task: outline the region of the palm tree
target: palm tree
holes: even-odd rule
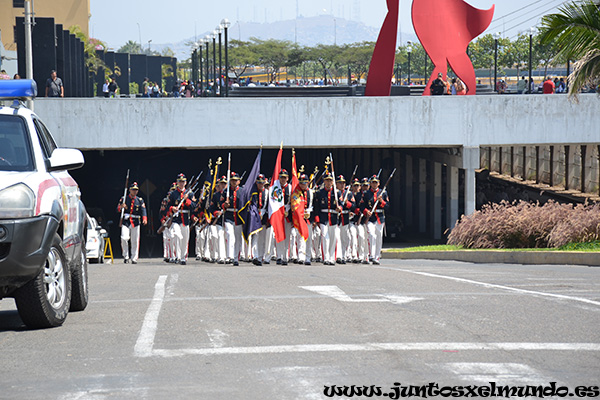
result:
[[[542,18],[541,37],[542,43],[548,43],[554,40],[559,50],[557,58],[565,60],[578,60],[574,65],[574,70],[568,78],[570,89],[570,97],[576,100],[578,92],[586,86],[597,85],[600,81],[600,9],[597,1],[586,0],[582,1],[574,1],[558,9],[560,13],[547,15]]]

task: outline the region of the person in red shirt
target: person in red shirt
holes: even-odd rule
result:
[[[552,77],[547,77],[543,84],[543,94],[553,94],[555,91],[555,85],[551,78]]]

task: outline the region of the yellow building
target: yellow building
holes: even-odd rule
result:
[[[63,29],[67,30],[74,25],[78,25],[86,35],[89,35],[90,0],[32,0],[33,12],[36,17],[51,17],[55,19],[55,24],[63,24]],[[6,50],[13,51],[17,50],[14,34],[14,28],[16,21],[16,17],[22,17],[24,14],[24,0],[0,0],[0,34],[2,42]]]

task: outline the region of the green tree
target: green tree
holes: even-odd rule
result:
[[[360,83],[360,79],[368,73],[371,60],[375,45],[375,42],[362,41],[364,42],[343,45],[340,57],[340,63],[349,65],[351,73],[354,75],[356,80]]]
[[[337,71],[333,71],[338,64],[339,63],[340,47],[336,45],[327,45],[319,44],[307,50],[307,59],[317,64],[320,68],[320,72],[316,76],[322,76],[326,82],[329,78],[333,79]]]
[[[487,69],[489,72],[489,76],[493,76],[495,62],[496,40],[491,33],[480,37],[469,45],[469,55],[475,69]],[[511,41],[507,38],[498,38],[497,61],[497,74],[503,74],[502,66],[511,66],[515,59],[520,58],[511,54]]]
[[[580,2],[572,2],[559,8],[559,13],[543,16],[540,37],[542,44],[548,44],[553,43],[557,51],[556,58],[562,60],[577,60],[574,66],[574,70],[568,78],[570,89],[570,97],[576,99],[577,93],[587,86],[596,86],[600,80],[600,7],[593,1],[588,0]]]
[[[547,74],[548,67],[552,65],[557,65],[559,62],[558,53],[558,49],[556,45],[554,40],[544,43],[541,42],[541,38],[538,36],[533,39],[533,62],[536,67],[540,65],[544,67],[544,76],[548,75]]]
[[[258,63],[263,66],[270,77],[270,82],[275,80],[280,69],[286,65],[288,60],[288,55],[292,47],[292,42],[288,41],[272,39],[264,40],[253,37],[249,39],[251,43],[250,47],[255,54],[257,55]]]
[[[96,50],[101,50],[106,49],[106,44],[98,39],[89,38],[81,29],[78,25],[74,25],[69,28],[70,33],[73,34],[83,42],[84,46],[85,62],[88,67],[90,72],[97,73],[100,67],[107,69],[106,65],[97,55]]]
[[[138,43],[131,40],[127,42],[116,51],[120,53],[138,54],[142,54],[143,52],[142,46]]]
[[[237,79],[238,78],[243,75],[249,66],[254,65],[258,63],[258,57],[251,45],[251,43],[246,41],[241,41],[233,39],[228,44],[228,58],[230,71],[235,73]]]
[[[503,66],[510,68],[516,68],[517,72],[517,78],[519,75],[519,71],[527,65],[529,61],[529,35],[525,34],[519,34],[515,41],[509,41],[505,48],[505,54],[503,58]]]
[[[161,52],[161,55],[164,57],[175,57],[175,53],[174,50],[169,47],[165,47]]]

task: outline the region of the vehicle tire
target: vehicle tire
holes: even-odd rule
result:
[[[20,317],[29,328],[46,328],[59,326],[63,324],[67,316],[71,301],[71,275],[60,236],[55,234],[51,247],[43,267],[38,275],[15,292],[15,301]]]
[[[70,311],[83,311],[87,306],[89,298],[88,283],[88,270],[86,252],[85,248],[82,245],[80,260],[72,271],[72,293]]]

